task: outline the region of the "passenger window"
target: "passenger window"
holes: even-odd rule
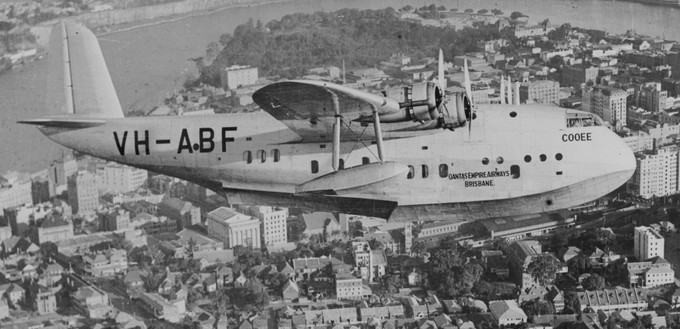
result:
[[[249,164],[252,163],[252,152],[250,151],[245,151],[243,154],[243,161],[244,161]]]
[[[362,164],[368,164],[370,163],[370,159],[367,157],[362,157]]]
[[[311,170],[312,174],[317,174],[319,172],[319,168],[318,161],[316,160],[312,160],[311,163]]]
[[[440,164],[439,169],[439,175],[441,178],[445,178],[448,177],[448,165],[446,164]]]
[[[514,179],[518,179],[520,176],[520,167],[517,165],[512,165],[510,168],[511,177]]]
[[[263,150],[258,150],[256,154],[258,159],[263,163],[266,161],[266,152]]]
[[[488,165],[489,163],[489,159],[485,157],[485,158],[482,159],[482,164],[484,165]]]
[[[545,154],[541,154],[539,157],[541,162],[543,162],[547,160],[547,156]]]
[[[408,166],[409,170],[409,171],[407,175],[407,179],[411,179],[414,178],[414,167],[410,165]]]
[[[273,149],[272,152],[273,161],[275,162],[279,162],[280,158],[280,153],[279,149]]]
[[[427,178],[429,174],[428,167],[427,165],[423,164],[422,166],[421,164],[422,174],[422,178]]]

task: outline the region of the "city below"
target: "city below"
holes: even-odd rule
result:
[[[469,10],[430,5],[371,11],[347,10],[337,12],[287,15],[266,24],[250,21],[207,46],[205,56],[195,59],[200,74],[152,110],[129,111],[127,116],[210,115],[260,111],[251,97],[256,90],[283,78],[327,81],[400,99],[407,84],[433,80],[437,73],[436,42],[415,50],[406,46],[373,50],[359,47],[331,64],[305,57],[323,51],[277,43],[285,37],[309,44],[334,33],[329,25],[352,29],[366,21],[396,29],[403,25],[424,33],[433,29],[458,41],[444,49],[446,93],[451,95],[464,92],[465,62],[471,71],[473,104],[554,104],[555,111],[578,109],[598,115],[636,153],[637,171],[626,184],[608,196],[574,208],[554,212],[468,221],[443,217],[438,221],[391,222],[384,219],[329,212],[308,213],[294,208],[230,205],[225,197],[197,184],[81,154],[63,154],[39,172],[10,171],[0,177],[0,328],[268,328],[272,329],[513,328],[680,328],[680,275],[673,270],[680,264],[680,184],[680,42],[638,35],[633,31],[618,35],[544,20],[532,23],[520,12],[505,13],[497,9]],[[0,69],[44,54],[28,30],[43,19],[30,18],[41,12],[0,0]],[[105,11],[123,6],[122,2],[63,1],[62,9]],[[591,137],[587,134],[563,134],[564,142],[585,142]],[[336,44],[321,47],[333,53]],[[257,152],[255,160],[268,157]],[[141,1],[143,5],[165,1]]]

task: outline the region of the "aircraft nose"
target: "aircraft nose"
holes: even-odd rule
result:
[[[622,178],[625,178],[626,181],[630,179],[635,171],[637,166],[636,158],[633,152],[628,145],[627,145],[621,140],[619,149],[618,150],[618,155],[617,159],[615,166],[615,171],[622,173]]]

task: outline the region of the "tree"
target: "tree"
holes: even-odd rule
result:
[[[526,315],[530,317],[543,315],[550,314],[554,314],[554,310],[552,306],[546,301],[537,298],[529,301],[524,301],[520,307],[525,311]]]
[[[446,11],[446,7],[443,5],[441,5],[437,7],[437,10],[440,11]]]
[[[267,292],[266,288],[259,279],[253,277],[247,280],[243,287],[231,289],[229,298],[236,305],[243,310],[252,310],[254,309],[261,310],[270,302],[270,297]]]
[[[515,20],[522,17],[528,17],[521,12],[515,11],[511,13],[510,18],[514,20]]]
[[[584,289],[589,290],[601,290],[605,288],[606,282],[604,278],[600,275],[593,273],[587,278],[583,280],[582,284]]]
[[[503,15],[503,11],[502,11],[499,9],[495,8],[491,10],[492,14],[496,16]]]
[[[189,259],[193,259],[194,257],[194,252],[196,248],[197,243],[196,242],[193,238],[194,237],[190,237],[189,241],[188,241],[186,249],[187,255]]]
[[[474,10],[472,9],[465,9],[464,12],[467,13],[474,13]]]
[[[487,9],[482,9],[477,12],[479,14],[485,14],[489,12],[489,10]]]
[[[535,281],[541,285],[546,286],[550,284],[555,280],[556,274],[560,267],[560,262],[551,254],[546,253],[542,253],[533,258],[527,267],[527,271],[532,277]]]
[[[399,10],[405,12],[409,12],[413,11],[414,8],[412,6],[408,5],[407,5],[403,7]]]
[[[427,248],[424,242],[420,241],[415,241],[411,246],[410,252],[413,254],[419,255],[427,250]]]

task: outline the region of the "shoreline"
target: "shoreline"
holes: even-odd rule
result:
[[[93,31],[97,37],[104,36],[116,33],[130,31],[135,29],[158,25],[180,21],[189,18],[203,16],[231,9],[265,5],[296,2],[301,0],[272,0],[268,1],[261,1],[253,3],[235,3],[227,4],[223,6],[206,8],[175,15],[161,16],[151,19],[146,19],[135,22],[106,25],[93,28]]]

